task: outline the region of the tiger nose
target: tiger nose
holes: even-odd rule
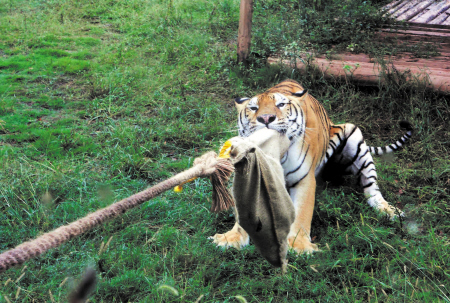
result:
[[[275,121],[276,117],[275,115],[271,114],[265,114],[257,117],[257,121],[266,125],[267,126],[274,121]]]

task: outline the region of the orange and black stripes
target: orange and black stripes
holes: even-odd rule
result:
[[[372,147],[367,145],[359,128],[352,124],[333,125],[325,109],[321,103],[309,94],[308,90],[293,80],[286,80],[255,97],[251,98],[236,99],[236,105],[239,111],[238,122],[240,135],[246,137],[261,128],[266,127],[276,130],[282,134],[286,134],[291,142],[290,148],[280,160],[285,173],[285,180],[288,189],[296,188],[306,177],[312,173],[316,176],[322,173],[325,166],[336,167],[340,170],[333,173],[351,173],[359,178],[362,188],[369,198],[368,203],[374,207],[392,210],[379,191],[375,165],[371,154],[379,155],[392,152],[401,149],[412,136],[413,129],[411,123],[401,121],[400,126],[406,130],[403,136],[393,143],[383,147]]]

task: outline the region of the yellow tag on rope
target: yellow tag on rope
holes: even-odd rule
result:
[[[231,141],[227,140],[223,145],[220,151],[218,158],[229,158],[230,156],[231,149],[232,145]],[[183,185],[189,182],[191,182],[198,178],[196,177],[195,177],[186,181],[175,187],[174,186],[174,191],[178,193],[183,191]]]
[[[221,149],[218,157],[221,158],[229,158],[230,156],[231,149],[232,145],[231,141],[227,140],[223,145]]]
[[[190,182],[195,181],[193,180],[197,179],[197,177],[193,177],[195,178],[192,178],[186,181],[175,187],[174,186],[174,191],[178,193],[181,192],[182,192],[183,188],[183,185]]]

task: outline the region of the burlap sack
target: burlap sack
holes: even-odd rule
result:
[[[285,186],[283,170],[279,161],[289,147],[289,141],[285,135],[281,135],[274,130],[262,129],[247,138],[236,137],[231,139],[232,145],[230,155],[232,162],[235,166],[235,175],[233,185],[233,194],[235,199],[240,225],[244,228],[259,251],[267,261],[276,266],[285,268],[288,247],[287,238],[291,225],[295,218],[295,211]]]

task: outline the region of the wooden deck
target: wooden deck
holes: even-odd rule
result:
[[[394,69],[410,79],[416,79],[426,83],[428,87],[450,94],[450,0],[440,1],[433,0],[421,1],[414,0],[410,1],[398,0],[385,6],[384,10],[398,20],[403,20],[409,23],[409,29],[392,28],[383,30],[378,36],[374,43],[382,43],[394,37],[400,41],[412,46],[420,43],[433,42],[439,46],[438,51],[441,55],[428,58],[418,58],[412,53],[402,53],[386,59],[390,68]],[[383,79],[380,75],[381,69],[380,65],[367,55],[347,52],[333,55],[331,59],[321,56],[316,56],[312,61],[323,73],[326,78],[339,78],[354,81],[362,85],[376,85]],[[302,60],[297,60],[296,66],[303,71],[306,67]],[[269,63],[280,63],[279,58],[269,58]],[[289,61],[283,61],[288,65],[293,63]],[[303,54],[302,58],[307,56],[309,54]]]
[[[400,0],[392,2],[384,7],[388,14],[389,14],[398,20],[402,20],[418,24],[424,24],[437,25],[450,26],[450,1],[447,0],[443,1],[430,0],[424,1],[413,0],[413,1]]]

